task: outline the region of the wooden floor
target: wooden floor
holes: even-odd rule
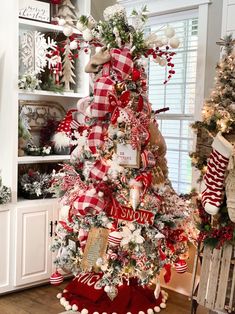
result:
[[[56,294],[62,290],[66,283],[62,283],[64,284],[58,287],[54,287],[49,285],[30,289],[19,292],[6,295],[0,297],[0,314],[57,314],[64,311],[64,307],[61,306],[58,299],[56,298]],[[162,314],[190,314],[190,303],[187,297],[176,293],[172,291],[168,291],[169,293],[169,299],[167,303],[167,308],[161,311]],[[204,309],[199,308],[196,314],[204,314],[209,313]]]

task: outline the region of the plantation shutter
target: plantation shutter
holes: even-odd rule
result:
[[[176,73],[166,85],[163,85],[164,80],[168,77],[168,72],[152,61],[149,61],[148,70],[149,98],[154,110],[167,107],[171,110],[157,116],[157,120],[161,131],[166,141],[167,147],[167,156],[169,172],[169,177],[175,190],[179,193],[186,193],[191,190],[192,174],[191,162],[189,157],[189,153],[192,149],[193,138],[190,124],[194,121],[195,101],[196,74],[197,60],[198,34],[198,17],[192,17],[189,18],[185,17],[175,20],[171,20],[169,16],[167,20],[164,24],[164,18],[161,16],[162,24],[153,24],[149,26],[151,32],[158,31],[157,35],[165,34],[160,28],[168,23],[175,29],[177,37],[179,37],[181,43],[179,48],[175,50],[177,54],[173,57],[174,69]],[[158,19],[156,16],[156,23]]]

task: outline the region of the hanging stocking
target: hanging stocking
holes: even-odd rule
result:
[[[228,165],[229,159],[232,153],[233,147],[219,132],[215,138],[212,145],[212,151],[209,157],[206,174],[204,175],[202,187],[202,204],[206,212],[212,215],[217,214],[220,206],[223,200],[223,196],[225,173]]]
[[[227,207],[229,216],[231,221],[234,222],[235,222],[235,161],[234,159],[233,166],[229,171],[228,175],[225,182],[225,190],[227,201]],[[233,159],[232,157],[231,159]]]

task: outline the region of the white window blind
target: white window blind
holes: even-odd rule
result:
[[[149,88],[149,98],[154,110],[167,107],[171,110],[157,116],[158,123],[161,131],[166,141],[167,147],[167,156],[169,172],[169,177],[175,190],[179,193],[186,193],[191,190],[192,176],[191,162],[189,157],[189,153],[192,149],[193,138],[190,124],[194,121],[195,101],[196,74],[197,58],[198,36],[198,21],[197,17],[184,17],[171,22],[168,15],[166,22],[169,22],[172,27],[174,27],[177,35],[180,39],[181,43],[180,47],[176,50],[176,54],[172,60],[175,65],[174,69],[176,73],[166,85],[163,85],[164,80],[168,77],[168,72],[152,61],[149,62],[148,72]],[[150,27],[151,32],[157,31],[165,24],[164,19],[160,19],[164,22],[161,25],[153,24]],[[159,31],[156,33],[160,36],[163,31]]]

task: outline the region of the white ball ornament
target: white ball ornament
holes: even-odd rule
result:
[[[153,61],[158,64],[160,62],[161,58],[159,57],[155,57],[157,58],[153,58]]]
[[[61,18],[59,19],[58,20],[58,25],[60,26],[64,26],[66,23],[65,19]]]
[[[99,312],[93,312],[93,314],[99,314]]]
[[[79,21],[78,21],[76,25],[77,29],[81,32],[82,32],[87,28],[84,24]]]
[[[138,314],[145,314],[145,312],[141,311],[139,311]]]
[[[159,39],[155,41],[155,46],[158,47],[162,47],[163,45],[162,41],[160,40],[162,39]]]
[[[86,29],[82,32],[83,38],[85,41],[90,41],[94,38],[93,37],[92,33],[90,29]]]
[[[167,45],[168,43],[168,38],[164,36],[165,37],[161,37],[161,41],[163,45]]]
[[[164,309],[165,307],[166,309],[166,304],[162,302],[160,305],[160,307]]]
[[[154,314],[154,311],[152,309],[148,309],[147,312],[147,314]]]
[[[88,314],[89,313],[87,309],[83,308],[85,309],[82,309],[81,314]]]
[[[124,137],[125,133],[124,135],[124,132],[120,131],[117,132],[117,137],[119,138]]]
[[[180,43],[180,40],[176,37],[174,37],[169,40],[169,45],[173,48],[175,49],[179,47]]]
[[[72,309],[74,311],[78,311],[78,306],[75,304],[73,304]]]
[[[175,35],[175,31],[174,28],[170,27],[167,27],[164,32],[166,37],[171,38]]]
[[[159,65],[163,67],[166,66],[167,62],[166,60],[162,58],[159,62]]]
[[[158,313],[161,311],[161,310],[159,306],[155,306],[154,309],[155,312]]]
[[[99,191],[98,194],[99,197],[103,197],[104,195],[105,194],[101,191]],[[106,220],[107,222],[107,217]],[[102,218],[102,220],[103,220],[103,219]]]
[[[63,293],[67,293],[68,291],[69,290],[65,289],[64,288]]]
[[[70,49],[73,50],[77,49],[78,48],[78,44],[77,41],[73,40],[74,41],[70,42]]]
[[[63,30],[63,34],[67,37],[71,36],[73,33],[73,28],[70,26],[65,26]]]

